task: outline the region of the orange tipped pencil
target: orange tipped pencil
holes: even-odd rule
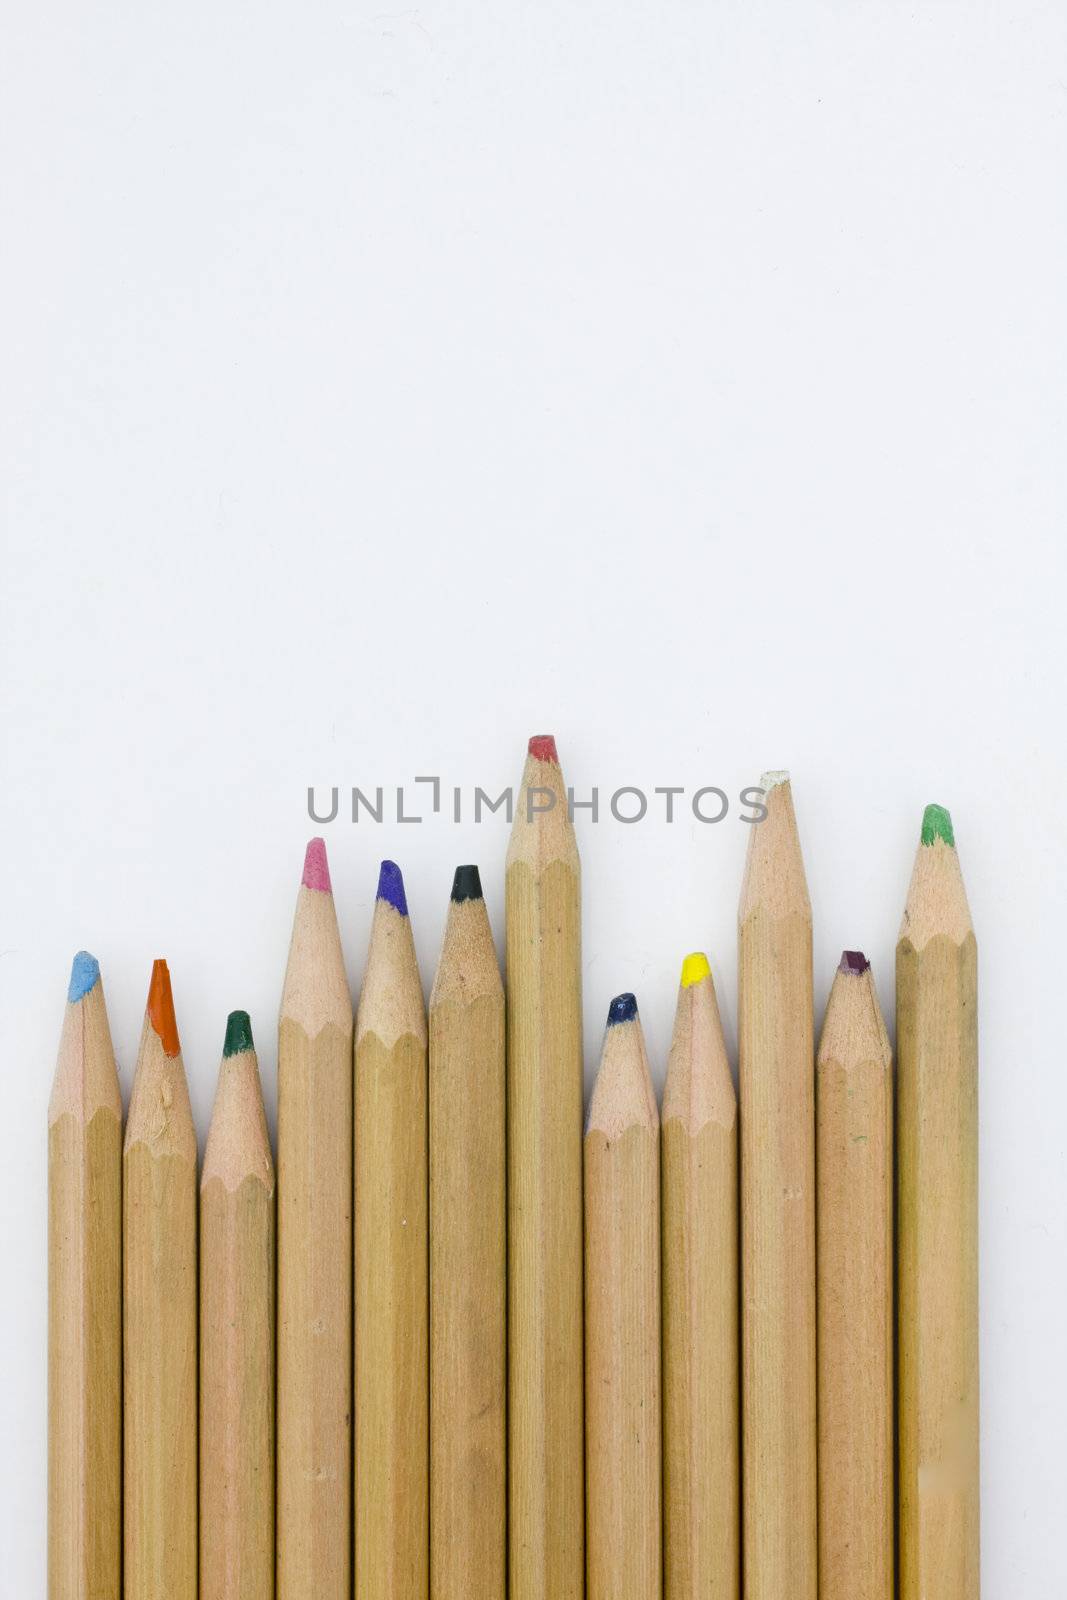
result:
[[[901,1600],[977,1600],[980,1586],[979,1450],[977,950],[950,817],[942,806],[927,806],[896,951],[898,1090],[897,1106],[899,1547]]]
[[[230,1013],[201,1179],[200,1421],[200,1600],[270,1600],[274,1592],[274,1411],[275,1179],[250,1021],[246,1011]]]
[[[787,773],[764,775],[767,816],[751,826],[739,912],[739,994],[742,1302],[743,1590],[747,1600],[817,1600],[817,1555],[814,1055],[811,910]]]
[[[197,1600],[197,1146],[166,961],[154,963],[126,1130],[123,1160],[124,1278],[124,1600]]]
[[[298,896],[282,1000],[278,1043],[277,1538],[277,1593],[280,1600],[349,1600],[351,1584],[352,1068],[352,1008],[323,840],[309,842]]]
[[[355,1183],[355,1529],[356,1595],[364,1600],[426,1600],[429,1580],[429,1417],[427,1159],[427,1031],[424,1003],[400,868],[386,860],[381,867],[367,962],[358,1009],[355,1052],[356,1138]]]
[[[662,1110],[663,1373],[665,1600],[737,1600],[740,1583],[740,1468],[738,1306],[738,1139],[737,1106],[708,958],[697,952],[683,962]]]
[[[509,1587],[511,1600],[582,1600],[584,1580],[583,1471],[582,1046],[580,865],[554,738],[546,735],[531,739],[513,822],[506,867],[508,1210]]]
[[[121,1578],[122,1282],[122,1104],[98,962],[84,951],[74,958],[49,1112],[49,1352],[48,1593],[51,1600],[118,1600]]]
[[[456,869],[443,945],[430,1000],[429,1033],[431,1412],[431,1588],[434,1600],[504,1600],[506,1586],[506,1238],[504,993],[477,866]]]
[[[819,1534],[820,1600],[894,1600],[893,1396],[893,1129],[891,1053],[868,961],[859,951],[844,952],[828,1000],[817,1061],[817,1208],[819,1427]]]

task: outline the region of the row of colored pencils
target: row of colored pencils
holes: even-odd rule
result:
[[[507,1009],[477,868],[458,868],[427,1019],[400,870],[383,862],[359,1005],[353,1016],[323,841],[308,845],[284,986],[279,1030],[277,1184],[248,1014],[230,1014],[197,1200],[197,1150],[167,965],[155,962],[123,1143],[121,1098],[97,963],[83,953],[74,962],[50,1112],[49,1600],[405,1600],[738,1600],[839,1600],[907,1600],[976,1600],[978,1589],[977,1192],[975,946],[948,813],[928,807],[897,951],[897,1074],[868,964],[856,951],[841,958],[815,1057],[810,907],[788,779],[765,779],[767,818],[752,827],[739,918],[740,1107],[735,1096],[708,961],[691,954],[683,966],[660,1122],[634,995],[614,999],[583,1141],[579,860],[554,742],[532,739],[506,865]]]

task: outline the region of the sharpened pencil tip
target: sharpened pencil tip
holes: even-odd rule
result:
[[[398,865],[390,860],[382,860],[377,891],[377,899],[386,902],[405,917],[409,914],[402,873]]]
[[[861,975],[869,969],[870,963],[862,952],[845,950],[842,954],[838,969],[841,973],[849,975]]]
[[[787,769],[765,771],[762,776],[760,786],[766,793],[778,786],[789,783],[790,777]]]
[[[559,765],[559,760],[554,736],[550,734],[541,734],[530,737],[528,748],[529,755],[535,759]]]
[[[76,1003],[89,993],[99,980],[100,972],[99,964],[95,957],[86,951],[80,951],[74,956],[68,990],[68,1002]]]
[[[694,952],[684,958],[681,975],[681,985],[686,988],[691,987],[710,976],[710,966],[706,955],[702,952]]]
[[[483,899],[483,894],[478,865],[471,864],[458,866],[455,871],[451,895],[451,900],[458,903],[470,900]]]
[[[223,1051],[223,1056],[227,1058],[236,1054],[254,1051],[254,1046],[250,1018],[247,1011],[235,1010],[228,1015]]]
[[[609,1005],[607,1022],[609,1027],[632,1021],[638,1016],[637,1000],[633,993],[624,993],[615,997]]]
[[[152,1026],[160,1040],[165,1054],[173,1058],[179,1054],[180,1044],[175,1015],[169,970],[165,959],[156,959],[153,964],[147,1007],[148,1016]]]
[[[327,858],[325,840],[319,836],[310,840],[306,849],[302,880],[302,884],[310,889],[326,893],[333,893]]]
[[[950,847],[955,847],[954,831],[949,810],[938,804],[928,804],[924,811],[921,832],[921,845],[930,846],[938,839]]]

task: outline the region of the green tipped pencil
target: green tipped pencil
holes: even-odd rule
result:
[[[900,1600],[977,1600],[979,1593],[979,1481],[976,944],[948,811],[937,805],[927,806],[896,952],[898,1087],[898,1375]]]

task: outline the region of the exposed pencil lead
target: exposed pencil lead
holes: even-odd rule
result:
[[[609,1005],[607,1022],[608,1026],[612,1026],[632,1021],[638,1016],[638,1010],[636,998],[633,993],[624,993],[615,997]]]
[[[147,1006],[148,1016],[152,1026],[160,1040],[165,1054],[172,1058],[180,1053],[180,1044],[175,1015],[169,971],[165,960],[158,958],[153,963]]]
[[[926,806],[923,816],[921,832],[921,845],[932,846],[936,839],[951,847],[955,847],[954,831],[949,811],[941,805],[934,803]]]
[[[458,903],[468,900],[475,900],[483,898],[479,869],[476,864],[458,866],[455,871],[451,895],[451,900]]]
[[[537,760],[550,762],[558,765],[559,761],[555,739],[551,734],[533,735],[529,740],[528,749],[529,755]]]
[[[405,917],[409,914],[402,873],[398,865],[390,860],[382,860],[377,891],[377,899],[386,902]]]
[[[694,952],[684,958],[681,975],[681,987],[689,988],[710,976],[710,966],[706,955],[702,952]]]
[[[254,1047],[250,1018],[247,1011],[235,1010],[230,1013],[227,1020],[223,1054],[227,1058],[236,1054],[253,1051]]]
[[[790,782],[790,775],[787,769],[765,771],[762,775],[760,786],[765,793],[778,786]]]
[[[838,970],[844,974],[861,975],[869,969],[870,963],[862,952],[846,950],[842,952]]]
[[[73,1003],[81,1000],[96,985],[100,975],[99,962],[88,951],[80,951],[74,956],[68,990],[68,1002]]]
[[[307,846],[302,879],[302,883],[307,888],[326,893],[331,893],[332,889],[324,838],[316,837],[310,840]]]

